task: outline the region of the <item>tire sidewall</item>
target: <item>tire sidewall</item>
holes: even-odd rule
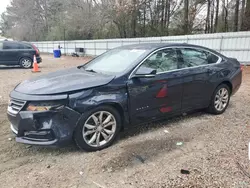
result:
[[[83,150],[88,151],[88,152],[101,150],[110,146],[114,142],[118,135],[121,129],[122,121],[121,122],[121,117],[118,111],[114,108],[110,106],[106,106],[106,105],[104,106],[100,106],[90,111],[83,114],[78,122],[74,132],[74,140],[78,147]],[[93,147],[88,145],[85,141],[82,134],[83,127],[86,121],[90,116],[99,111],[106,111],[110,113],[115,117],[117,125],[116,124],[116,129],[113,137],[109,142],[102,146],[98,147]]]
[[[214,114],[219,114],[217,115],[224,113],[228,106],[230,101],[231,96],[231,92],[229,87],[225,84],[222,84],[218,86],[215,90],[212,97],[210,106],[209,109],[210,107],[210,112]],[[227,89],[229,95],[227,104],[225,108],[221,111],[218,111],[215,107],[215,99],[216,95],[220,89],[221,89],[223,88]]]
[[[23,57],[25,58],[21,58],[19,62],[20,66],[25,69],[29,69],[32,68],[33,62],[31,61],[33,60],[27,57]],[[29,60],[31,63],[32,64],[28,67],[24,67],[22,64],[23,59],[24,60]]]

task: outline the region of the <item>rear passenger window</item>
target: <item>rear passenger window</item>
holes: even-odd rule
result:
[[[20,42],[19,47],[19,49],[32,49],[32,47],[26,44],[21,44]]]
[[[33,49],[31,46],[25,45],[25,49]]]
[[[180,65],[181,67],[179,68],[194,67],[204,65],[212,64],[217,62],[219,58],[219,57],[213,54],[206,51],[201,50],[197,49],[192,49],[186,48],[184,49],[180,49],[180,51],[179,52],[181,57],[180,62],[181,60]]]
[[[7,49],[5,50],[12,49],[32,49],[32,47],[26,44],[13,42],[5,42],[3,45],[3,49]]]
[[[7,50],[10,49],[19,49],[19,47],[18,43],[10,42],[5,42],[3,45],[3,49]]]

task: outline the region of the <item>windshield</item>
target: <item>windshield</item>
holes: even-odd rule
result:
[[[120,73],[124,71],[132,65],[135,61],[136,60],[146,52],[146,50],[142,49],[113,49],[92,60],[90,63],[86,64],[83,68],[87,71],[108,74],[115,74]]]

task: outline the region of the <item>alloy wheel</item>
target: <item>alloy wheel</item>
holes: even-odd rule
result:
[[[115,133],[117,127],[117,123],[115,118],[114,115],[107,111],[98,111],[91,115],[86,121],[83,127],[82,133],[84,141],[90,146],[95,147],[99,147],[104,145],[108,143],[113,137]]]
[[[219,89],[215,97],[214,105],[215,109],[219,111],[223,111],[226,108],[229,101],[229,92],[226,88],[222,88],[220,89]]]
[[[31,60],[27,59],[23,59],[21,63],[24,68],[30,68],[32,63]]]

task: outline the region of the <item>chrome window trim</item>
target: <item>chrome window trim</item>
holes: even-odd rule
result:
[[[208,50],[204,49],[200,47],[196,47],[180,46],[173,46],[169,47],[163,47],[156,50],[152,52],[143,59],[134,69],[129,76],[128,80],[129,78],[130,80],[140,66],[151,56],[155,53],[161,50],[167,49],[171,49],[172,47],[172,49],[185,48],[202,50],[206,52],[208,52],[218,57],[219,58],[217,62],[212,64],[203,65],[192,67],[183,68],[174,70],[166,71],[157,73],[156,75],[167,73],[174,72],[182,70],[191,69],[199,67],[204,67],[213,65],[221,63],[221,62],[223,58],[220,56]]]

